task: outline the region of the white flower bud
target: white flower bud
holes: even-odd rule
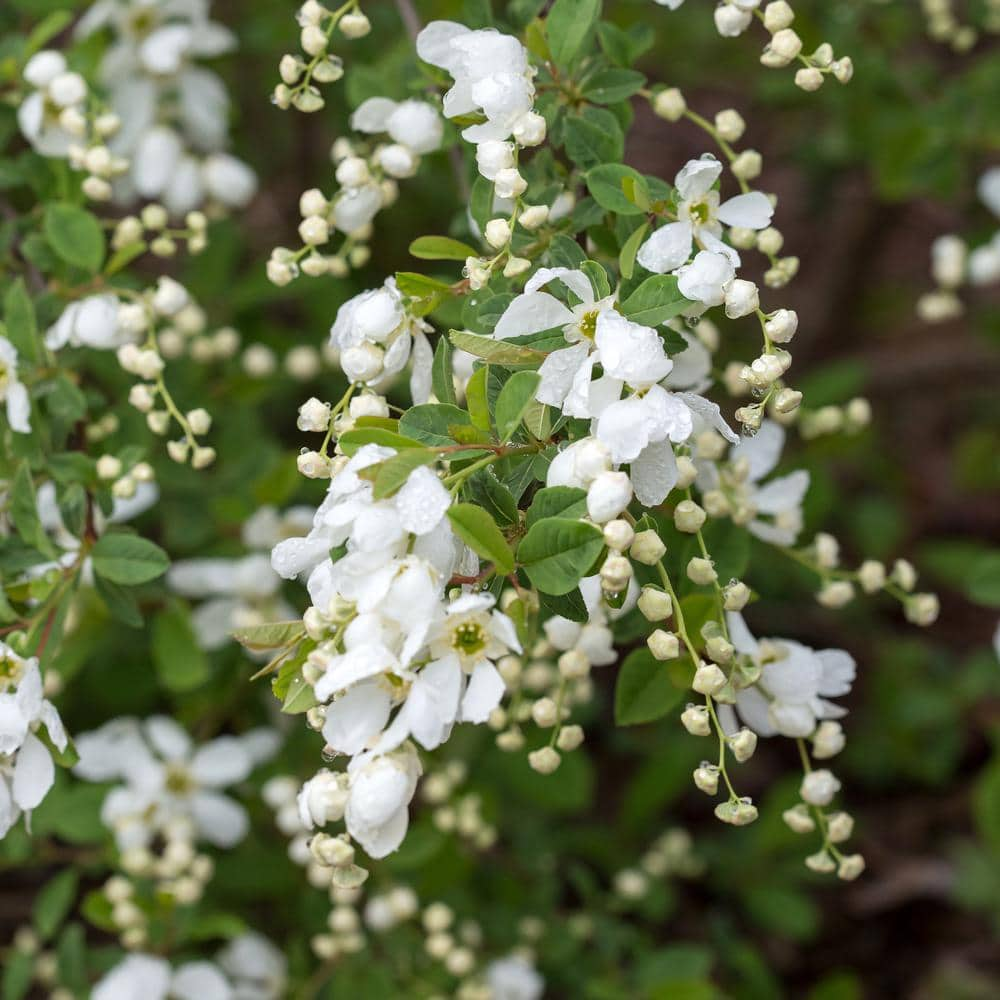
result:
[[[518,220],[521,226],[525,229],[531,231],[536,229],[542,225],[548,220],[549,214],[549,210],[548,206],[542,205],[536,205],[528,208],[521,214]]]
[[[327,457],[318,452],[306,450],[297,456],[297,466],[299,473],[310,479],[329,478],[331,470],[330,462]]]
[[[419,166],[419,157],[408,147],[399,143],[394,143],[381,148],[377,154],[377,159],[384,171],[392,177],[401,179],[412,177],[416,172]]]
[[[706,651],[711,660],[719,664],[725,664],[730,662],[734,656],[735,650],[734,646],[722,635],[712,635],[706,642]]]
[[[369,34],[371,30],[371,24],[367,16],[360,12],[356,12],[345,15],[339,22],[339,29],[348,39],[357,39],[365,36]]]
[[[652,529],[646,529],[636,534],[630,549],[630,555],[636,561],[646,565],[656,565],[666,553],[666,547],[656,531]]]
[[[532,769],[538,773],[545,775],[552,774],[559,766],[561,762],[561,758],[558,752],[552,747],[544,747],[529,753],[528,758],[529,764]]]
[[[207,434],[211,426],[212,420],[211,416],[204,408],[198,408],[188,412],[186,417],[194,434],[199,435]]]
[[[863,872],[865,868],[865,861],[862,855],[858,854],[854,854],[841,858],[837,868],[838,878],[845,881],[852,881],[858,878]]]
[[[367,161],[360,156],[348,156],[339,163],[336,172],[336,178],[339,184],[346,188],[361,187],[370,179],[370,173]]]
[[[939,600],[936,594],[930,593],[919,593],[911,596],[904,604],[904,614],[908,621],[921,627],[926,627],[931,625],[937,620],[940,610]]]
[[[112,485],[111,492],[114,497],[122,499],[130,499],[135,495],[137,487],[135,480],[130,476],[125,476],[115,481]]]
[[[706,762],[702,762],[693,773],[693,779],[696,787],[701,791],[710,795],[714,795],[718,793],[719,777],[720,772],[717,765]]]
[[[624,591],[628,586],[633,574],[632,566],[628,559],[619,555],[609,555],[602,566],[600,572],[601,588],[607,593],[615,594]]]
[[[784,238],[779,230],[772,226],[758,232],[755,240],[757,247],[762,253],[774,256],[779,253],[784,243]]]
[[[328,242],[330,235],[329,226],[325,218],[317,215],[305,218],[298,227],[299,236],[306,245],[322,245]]]
[[[700,557],[692,557],[689,561],[686,568],[686,573],[689,579],[696,584],[704,586],[710,585],[716,582],[717,576],[714,566],[711,560]]]
[[[786,66],[799,55],[802,49],[802,40],[792,28],[783,28],[776,32],[765,49],[760,61],[764,65],[772,68]]]
[[[332,408],[330,404],[322,402],[316,397],[312,397],[299,407],[297,423],[298,429],[305,432],[326,432],[329,426]]]
[[[531,710],[532,717],[536,725],[542,728],[549,728],[553,726],[558,719],[558,711],[555,701],[547,697],[535,701]]]
[[[587,496],[587,507],[590,518],[597,524],[602,524],[616,517],[626,509],[632,498],[632,484],[628,475],[623,472],[606,471],[599,474],[589,486]]]
[[[757,151],[750,148],[741,152],[730,164],[730,168],[734,176],[741,180],[748,181],[756,178],[762,173],[763,161],[762,155]]]
[[[794,79],[795,85],[806,92],[815,92],[823,85],[824,79],[824,75],[820,69],[812,66],[800,68],[796,73]]]
[[[677,636],[662,629],[656,629],[647,639],[647,647],[656,659],[663,661],[677,658],[680,651],[679,640]]]
[[[98,459],[96,465],[96,469],[98,477],[103,480],[114,480],[120,476],[122,469],[122,463],[117,457],[109,454],[104,454]]]
[[[743,33],[752,21],[752,12],[740,10],[731,4],[725,3],[716,7],[714,11],[714,20],[717,31],[722,37],[736,37]]]
[[[622,552],[628,548],[634,540],[635,536],[634,530],[628,522],[617,518],[606,523],[603,530],[604,540],[609,549],[618,552]]]
[[[683,490],[691,486],[696,480],[698,475],[698,471],[696,466],[692,459],[687,455],[677,457],[677,465],[678,475],[677,488]]]
[[[818,602],[825,607],[832,609],[839,609],[849,603],[854,598],[854,589],[852,584],[847,580],[829,581],[823,586],[817,595]]]
[[[696,671],[692,683],[693,690],[704,695],[713,696],[723,689],[727,682],[726,674],[714,663],[702,663]]]
[[[736,734],[728,738],[729,745],[737,762],[741,763],[745,762],[751,758],[756,749],[758,740],[757,734],[745,727]]]
[[[206,468],[214,462],[217,456],[214,448],[208,447],[198,447],[193,450],[191,462],[193,468],[198,470]]]
[[[514,199],[520,196],[527,188],[527,182],[515,167],[499,170],[494,180],[496,196],[503,199]]]
[[[516,121],[512,129],[512,135],[519,145],[523,147],[532,147],[537,146],[544,142],[547,134],[547,126],[545,118],[540,114],[534,111],[528,111]]]
[[[894,564],[891,576],[892,581],[898,584],[904,591],[911,591],[915,585],[917,580],[917,572],[911,563],[904,559],[897,559]]]
[[[829,769],[817,769],[805,775],[800,786],[800,794],[803,800],[810,805],[821,807],[828,806],[841,787],[841,783]]]
[[[571,649],[561,654],[558,661],[559,672],[562,677],[569,680],[579,680],[589,675],[591,668],[591,664],[586,654],[578,649]]]
[[[670,617],[673,612],[672,601],[670,595],[661,590],[651,586],[647,586],[642,588],[637,604],[640,611],[647,620],[653,622],[663,621]]]
[[[730,143],[738,142],[745,132],[746,124],[741,115],[734,109],[724,109],[716,114],[714,120],[715,129],[721,139]]]
[[[812,855],[808,856],[805,860],[806,866],[812,871],[822,874],[826,874],[835,870],[837,866],[835,861],[831,855],[825,850],[821,850]]]
[[[886,580],[886,571],[883,563],[876,560],[865,560],[858,570],[858,580],[864,592],[868,594],[876,593],[884,587]]]
[[[812,833],[815,829],[815,822],[804,804],[800,803],[782,812],[782,819],[793,832],[800,834]]]
[[[764,10],[764,27],[772,34],[790,26],[794,20],[794,12],[786,0],[774,0],[768,3]]]
[[[565,752],[571,752],[579,747],[584,742],[584,730],[578,725],[569,725],[562,728],[557,739],[557,745],[559,749]]]
[[[852,836],[854,825],[854,820],[847,812],[839,811],[830,815],[827,822],[827,833],[829,838],[832,843],[842,843],[848,840]]]
[[[721,821],[736,826],[744,826],[754,822],[758,817],[758,811],[749,798],[744,798],[738,800],[721,803],[714,809],[715,816]]]
[[[706,706],[689,704],[681,715],[681,721],[685,728],[691,735],[700,736],[708,736],[711,731],[711,721],[709,712]]]
[[[752,314],[759,308],[759,296],[757,287],[754,282],[737,278],[730,282],[725,295],[725,310],[727,317],[733,319]]]
[[[183,464],[187,461],[189,446],[186,440],[181,439],[179,440],[169,441],[166,446],[169,457],[175,462],[179,464]]]
[[[485,231],[485,238],[488,244],[496,249],[501,249],[506,246],[510,241],[512,233],[511,227],[508,221],[502,218],[496,218],[491,220],[486,224]]]
[[[831,63],[831,71],[839,83],[846,84],[852,79],[854,72],[854,68],[853,63],[850,57],[843,57]]]
[[[706,520],[705,511],[692,500],[683,500],[676,506],[674,513],[674,520],[676,528],[681,532],[693,534],[699,532]]]
[[[821,568],[828,569],[835,568],[839,563],[840,546],[836,538],[827,532],[819,532],[814,539],[813,546],[817,563]]]
[[[801,404],[803,397],[802,392],[785,386],[775,395],[773,403],[775,410],[780,414],[789,414],[794,412]]]
[[[325,51],[327,46],[327,38],[325,33],[317,24],[308,24],[300,31],[300,44],[302,48],[308,55],[313,56],[319,55]]]
[[[732,612],[741,612],[749,601],[751,594],[750,588],[745,583],[738,581],[734,581],[723,588],[723,594],[724,610]]]
[[[676,122],[683,116],[687,109],[686,101],[681,91],[675,87],[671,87],[658,92],[652,100],[652,107],[655,114],[659,117],[672,122]]]
[[[494,180],[501,171],[510,169],[514,167],[514,148],[512,143],[496,140],[490,140],[477,145],[476,150],[477,165],[481,175],[490,180]]]

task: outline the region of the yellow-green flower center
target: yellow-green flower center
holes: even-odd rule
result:
[[[189,772],[183,765],[173,764],[167,766],[165,784],[167,791],[176,796],[184,796],[189,794],[195,789],[195,784]]]
[[[452,648],[462,656],[472,656],[481,652],[486,646],[486,636],[483,628],[478,622],[468,621],[457,626],[452,633]]]

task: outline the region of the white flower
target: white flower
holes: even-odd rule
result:
[[[67,345],[74,347],[84,346],[102,350],[116,349],[131,338],[119,325],[119,301],[115,295],[101,294],[87,297],[66,306],[56,323],[47,330],[45,337],[46,346],[51,350],[57,350]]]
[[[207,194],[215,201],[229,208],[240,208],[249,203],[257,189],[257,175],[246,163],[232,155],[222,151],[208,155],[201,165],[202,180]]]
[[[426,102],[412,99],[401,102],[375,96],[363,102],[353,113],[350,120],[351,128],[368,133],[386,133],[397,143],[406,147],[416,154],[421,155],[438,150],[443,136],[443,125],[437,110]]]
[[[260,750],[274,750],[273,740],[265,747],[257,736],[239,738],[225,735],[196,748],[187,733],[171,718],[155,715],[141,724],[133,719],[117,719],[90,733],[82,734],[77,742],[80,759],[73,772],[90,781],[122,781],[109,792],[102,806],[102,821],[112,830],[121,849],[145,844],[171,820],[190,819],[198,836],[217,846],[230,848],[244,838],[249,824],[244,808],[220,791],[245,779],[261,757]]]
[[[388,278],[382,288],[364,292],[352,298],[341,306],[330,332],[330,345],[340,352],[340,364],[346,376],[352,381],[378,385],[399,372],[413,355],[413,373],[411,379],[411,394],[415,403],[426,402],[430,392],[430,373],[432,354],[426,335],[429,326],[421,320],[408,315],[394,278]]]
[[[780,546],[788,546],[794,543],[802,527],[802,503],[809,486],[809,472],[798,470],[765,483],[761,482],[778,464],[786,436],[783,428],[773,421],[765,420],[755,435],[741,440],[729,453],[730,466],[736,474],[734,478],[724,477],[726,489],[731,493],[734,507],[742,511],[742,520],[748,520],[748,530],[763,541]],[[721,480],[715,465],[699,463],[699,485],[703,491],[719,488]]]
[[[54,764],[48,748],[36,734],[43,725],[50,741],[60,752],[66,749],[68,740],[57,710],[43,695],[42,681],[37,658],[23,659],[4,643],[0,643],[0,838],[4,837],[23,812],[28,814],[40,804],[54,782]]]
[[[44,50],[35,54],[25,65],[24,78],[35,90],[27,96],[18,109],[17,116],[22,133],[38,153],[46,157],[63,158],[67,156],[72,145],[79,141],[78,137],[65,129],[59,120],[64,110],[80,107],[86,96],[86,85],[77,73],[68,73],[65,59],[62,54],[52,50]]]
[[[6,337],[0,336],[0,401],[5,402],[7,420],[13,432],[25,434],[31,432],[30,419],[30,402],[27,388],[18,380],[18,356],[16,348]]]
[[[283,953],[268,939],[254,932],[247,932],[233,938],[217,956],[217,964],[228,977],[232,986],[232,1000],[279,1000],[286,995],[287,981],[287,961]]]
[[[588,612],[588,623],[577,623],[560,616],[551,616],[543,625],[546,637],[555,649],[564,652],[574,650],[583,653],[592,666],[602,666],[614,663],[619,658],[614,646],[614,637],[608,625],[609,617],[608,610],[601,600],[601,591],[598,578],[587,578],[597,582],[597,586],[588,585],[587,580],[581,581],[581,590]]]
[[[223,973],[211,962],[199,961],[186,963],[173,970],[166,959],[146,954],[138,953],[128,955],[97,982],[91,994],[91,1000],[181,1000],[236,1000],[236,995]]]
[[[343,818],[347,800],[347,776],[322,769],[304,784],[297,795],[296,801],[299,818],[304,829],[308,830],[338,821]]]
[[[295,617],[294,610],[278,596],[282,580],[272,568],[268,554],[258,553],[234,559],[210,558],[177,561],[168,569],[167,582],[171,589],[182,596],[203,601],[192,613],[192,625],[201,648],[208,650],[219,649],[231,640],[233,631],[272,620],[286,620]]]
[[[474,31],[458,23],[446,21],[433,21],[423,29],[417,39],[417,50],[421,59],[448,71],[454,79],[454,85],[445,95],[443,105],[445,117],[454,118],[480,110],[488,119],[485,123],[467,127],[462,134],[471,143],[507,139],[531,111],[534,98],[533,74],[527,58],[527,51],[518,39],[491,29]]]
[[[486,980],[490,990],[491,1000],[540,1000],[543,994],[545,985],[543,978],[523,955],[512,955],[492,961],[486,968]]]
[[[731,642],[738,652],[747,656],[761,669],[760,679],[755,685],[738,691],[736,709],[747,726],[761,736],[782,735],[795,738],[809,736],[821,720],[841,718],[847,711],[827,699],[848,694],[856,674],[855,660],[845,651],[835,649],[815,650],[790,639],[755,640],[741,615],[732,612],[727,615]],[[732,710],[727,708],[727,730],[731,729]]]
[[[348,768],[349,794],[345,812],[347,830],[372,858],[382,858],[396,850],[402,842],[408,826],[408,806],[414,794],[422,769],[415,749],[409,743],[392,753],[370,759],[356,758]]]

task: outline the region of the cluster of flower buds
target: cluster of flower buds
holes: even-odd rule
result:
[[[186,213],[183,227],[170,227],[169,214],[164,206],[154,201],[146,205],[138,215],[127,215],[118,222],[112,234],[111,245],[116,251],[141,250],[146,244],[153,254],[162,258],[172,258],[178,251],[178,240],[185,240],[188,252],[194,255],[201,253],[207,246],[208,241],[207,232],[208,220],[203,212],[196,210]]]
[[[144,461],[135,462],[127,469],[121,459],[115,455],[105,453],[98,458],[96,464],[97,475],[100,480],[110,483],[112,495],[121,499],[129,499],[136,495],[139,484],[153,482],[155,474],[151,465]]]
[[[687,831],[680,827],[667,830],[654,841],[641,857],[637,866],[623,869],[616,874],[613,881],[613,889],[616,896],[626,904],[643,899],[654,885],[669,877],[693,878],[699,876],[704,870],[704,863],[695,852],[693,839]]]
[[[122,851],[120,862],[125,874],[112,875],[103,886],[102,892],[110,907],[110,918],[119,933],[122,946],[131,950],[144,948],[148,940],[150,922],[163,905],[191,906],[200,900],[214,873],[214,864],[211,857],[196,850],[194,831],[189,821],[179,818],[166,824],[162,832],[162,841],[154,851],[152,847],[134,847]]]
[[[920,0],[926,24],[928,34],[933,40],[949,45],[955,52],[964,53],[973,48],[979,39],[978,25],[970,23],[963,23],[956,12],[954,0]],[[985,0],[980,6],[981,27],[987,34],[1000,34],[1000,0]]]
[[[425,775],[420,794],[425,803],[433,807],[432,822],[442,833],[455,835],[480,850],[487,850],[497,841],[497,829],[486,822],[482,814],[482,801],[480,795],[473,793],[457,794],[467,775],[467,768],[462,761],[452,761]]]
[[[280,83],[275,87],[272,97],[273,103],[283,110],[293,107],[300,111],[308,113],[319,111],[326,105],[317,85],[338,82],[344,75],[342,59],[330,52],[331,41],[336,32],[348,39],[362,38],[371,32],[371,24],[358,2],[348,3],[334,12],[315,0],[307,0],[298,10],[297,19],[300,26],[300,42],[302,54],[287,53],[281,59],[279,65]]]
[[[1000,283],[1000,227],[989,240],[970,250],[968,243],[959,236],[951,234],[938,237],[931,246],[931,272],[937,287],[935,291],[924,294],[917,303],[918,316],[926,322],[941,322],[960,316],[964,308],[958,292],[965,286],[982,287]],[[981,200],[996,218],[1000,219],[1000,167],[992,167],[983,173],[977,184],[977,192]]]

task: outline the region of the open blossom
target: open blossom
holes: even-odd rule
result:
[[[51,350],[58,350],[66,346],[100,349],[116,349],[132,338],[119,324],[119,301],[116,295],[100,294],[87,297],[67,305],[56,322],[46,331],[45,344]]]
[[[640,247],[636,260],[646,269],[654,273],[677,272],[679,281],[678,287],[686,297],[710,306],[723,304],[725,288],[734,277],[740,262],[739,254],[721,240],[722,224],[757,230],[765,229],[770,223],[774,210],[768,198],[760,192],[753,191],[738,195],[720,204],[720,197],[715,185],[721,175],[722,165],[714,156],[706,154],[699,159],[690,161],[676,174],[675,183],[678,198],[677,220],[658,228]],[[697,252],[692,263],[688,263],[693,250]]]
[[[287,961],[285,955],[271,941],[256,932],[247,932],[233,938],[217,956],[216,961],[219,967],[227,976],[232,986],[232,1000],[281,1000],[287,993]]]
[[[418,779],[422,771],[418,756],[411,744],[405,744],[391,754],[370,758],[357,758],[348,768],[349,784],[345,815],[347,830],[354,839],[358,841],[370,856],[377,859],[384,857],[398,848],[405,836],[409,820],[408,808],[416,789]]]
[[[79,74],[69,70],[64,55],[52,50],[44,50],[33,55],[24,68],[24,79],[34,90],[27,96],[18,109],[18,123],[24,136],[39,154],[47,157],[62,158],[68,156],[71,146],[79,141],[79,137],[64,127],[64,112],[82,114],[88,91],[87,84]]]
[[[115,719],[97,730],[81,735],[76,745],[81,759],[73,770],[79,777],[96,782],[119,782],[109,792],[102,805],[101,819],[114,833],[120,849],[147,845],[170,821],[190,820],[198,836],[219,847],[231,847],[243,839],[248,828],[248,817],[243,807],[221,791],[245,779],[256,765],[275,752],[277,743],[270,731],[256,731],[241,737],[223,736],[196,748],[185,730],[167,716],[154,716],[142,722],[129,718]]]
[[[60,752],[66,749],[68,740],[57,710],[43,695],[42,681],[37,658],[22,658],[4,643],[0,643],[0,838],[4,837],[22,813],[28,814],[41,803],[54,781],[55,767],[49,750],[36,733],[43,727],[49,740]]]
[[[27,389],[18,378],[18,356],[16,348],[6,337],[0,336],[0,401],[5,404],[7,420],[12,430],[17,433],[26,434],[31,432],[30,419],[30,402]]]
[[[802,504],[810,482],[809,473],[803,469],[763,482],[780,460],[786,436],[783,427],[766,419],[753,437],[743,439],[730,450],[728,468],[720,469],[714,462],[698,461],[698,483],[703,492],[721,488],[727,494],[735,517],[760,539],[775,545],[788,546],[794,544],[803,524]]]
[[[486,979],[490,992],[491,1000],[541,1000],[545,986],[545,981],[535,967],[523,955],[513,954],[491,962],[486,969]]]
[[[127,956],[98,981],[91,994],[91,1000],[189,1000],[234,1000],[233,989],[223,972],[213,963],[204,961],[187,962],[174,969],[165,958],[136,952]]]
[[[731,642],[738,652],[747,656],[761,671],[760,679],[754,685],[737,691],[736,711],[745,724],[760,736],[782,735],[794,738],[810,736],[821,720],[841,718],[847,711],[828,699],[848,694],[856,674],[855,660],[846,651],[835,649],[816,650],[790,639],[754,639],[740,613],[728,613],[728,623]],[[733,710],[727,706],[720,706],[727,730],[735,730]]]
[[[661,385],[674,367],[656,330],[628,320],[617,311],[614,295],[597,301],[590,279],[581,271],[562,268],[542,268],[525,284],[525,292],[514,299],[499,319],[493,335],[503,339],[560,327],[570,346],[552,351],[539,368],[541,379],[536,395],[539,401],[557,407],[570,416],[593,419],[592,433],[608,448],[612,464],[628,464],[635,495],[646,507],[661,503],[678,480],[673,445],[686,441],[694,431],[696,417],[706,418],[731,441],[737,440],[712,403],[691,393],[672,393]],[[571,307],[540,288],[556,280],[563,284],[579,303]],[[601,376],[594,378],[595,367],[600,366]]]
[[[420,156],[439,149],[443,135],[443,123],[437,110],[426,102],[412,99],[400,102],[381,97],[373,97],[363,102],[351,116],[351,127],[358,131],[375,134],[385,132],[393,141],[391,145],[381,146],[375,152],[374,159],[388,175],[395,177],[409,177],[416,171]]]
[[[412,355],[411,393],[415,403],[426,402],[430,394],[430,375],[432,352],[425,333],[431,328],[423,320],[408,315],[394,278],[388,278],[382,288],[362,292],[341,306],[330,332],[330,345],[339,351],[341,368],[351,381],[377,386],[402,370]]]
[[[251,168],[227,152],[229,100],[222,79],[196,62],[233,50],[236,38],[228,29],[209,18],[209,0],[193,0],[184,4],[150,3],[139,0],[98,0],[77,25],[77,37],[85,37],[109,27],[115,39],[105,53],[99,72],[122,126],[110,144],[114,153],[132,160],[131,174],[115,183],[115,195],[122,201],[137,196],[157,199],[178,216],[210,199],[229,208],[245,205],[256,191],[256,178]]]

